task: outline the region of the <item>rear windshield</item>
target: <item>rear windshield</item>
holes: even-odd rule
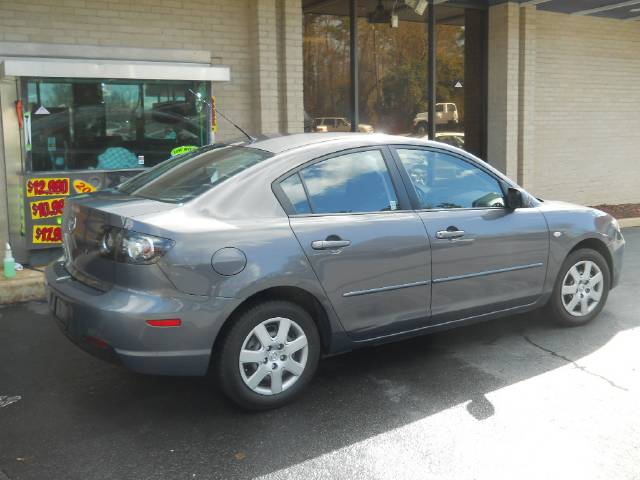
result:
[[[240,146],[213,145],[169,159],[121,184],[118,188],[119,191],[132,195],[170,203],[183,203],[200,195],[223,181],[272,156],[269,152]]]

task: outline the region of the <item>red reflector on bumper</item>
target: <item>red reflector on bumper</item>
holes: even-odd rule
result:
[[[152,326],[157,327],[178,327],[182,325],[181,319],[160,319],[156,320],[147,320],[146,323]]]
[[[86,337],[85,335],[85,341],[90,344],[98,348],[105,349],[109,347],[109,344],[103,340],[96,337],[91,336],[87,335]]]

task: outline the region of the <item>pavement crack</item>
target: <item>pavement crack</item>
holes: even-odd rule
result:
[[[597,373],[591,371],[585,367],[579,364],[575,361],[563,355],[541,345],[537,343],[532,340],[526,335],[522,335],[525,340],[530,344],[535,347],[553,356],[573,365],[577,369],[585,373],[600,379],[608,383],[612,387],[626,392],[630,391],[628,389],[615,383],[615,382],[604,376]]]

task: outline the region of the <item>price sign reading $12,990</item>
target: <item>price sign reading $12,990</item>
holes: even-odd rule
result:
[[[27,192],[27,197],[50,196],[53,195],[69,195],[70,191],[70,178],[59,177],[57,178],[30,178],[27,182],[26,188]]]

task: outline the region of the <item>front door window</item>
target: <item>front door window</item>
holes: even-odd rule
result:
[[[420,205],[421,209],[483,208],[495,207],[499,208],[504,207],[504,194],[498,182],[495,178],[476,166],[460,158],[444,153],[435,151],[414,149],[397,149],[398,155],[410,178]]]

